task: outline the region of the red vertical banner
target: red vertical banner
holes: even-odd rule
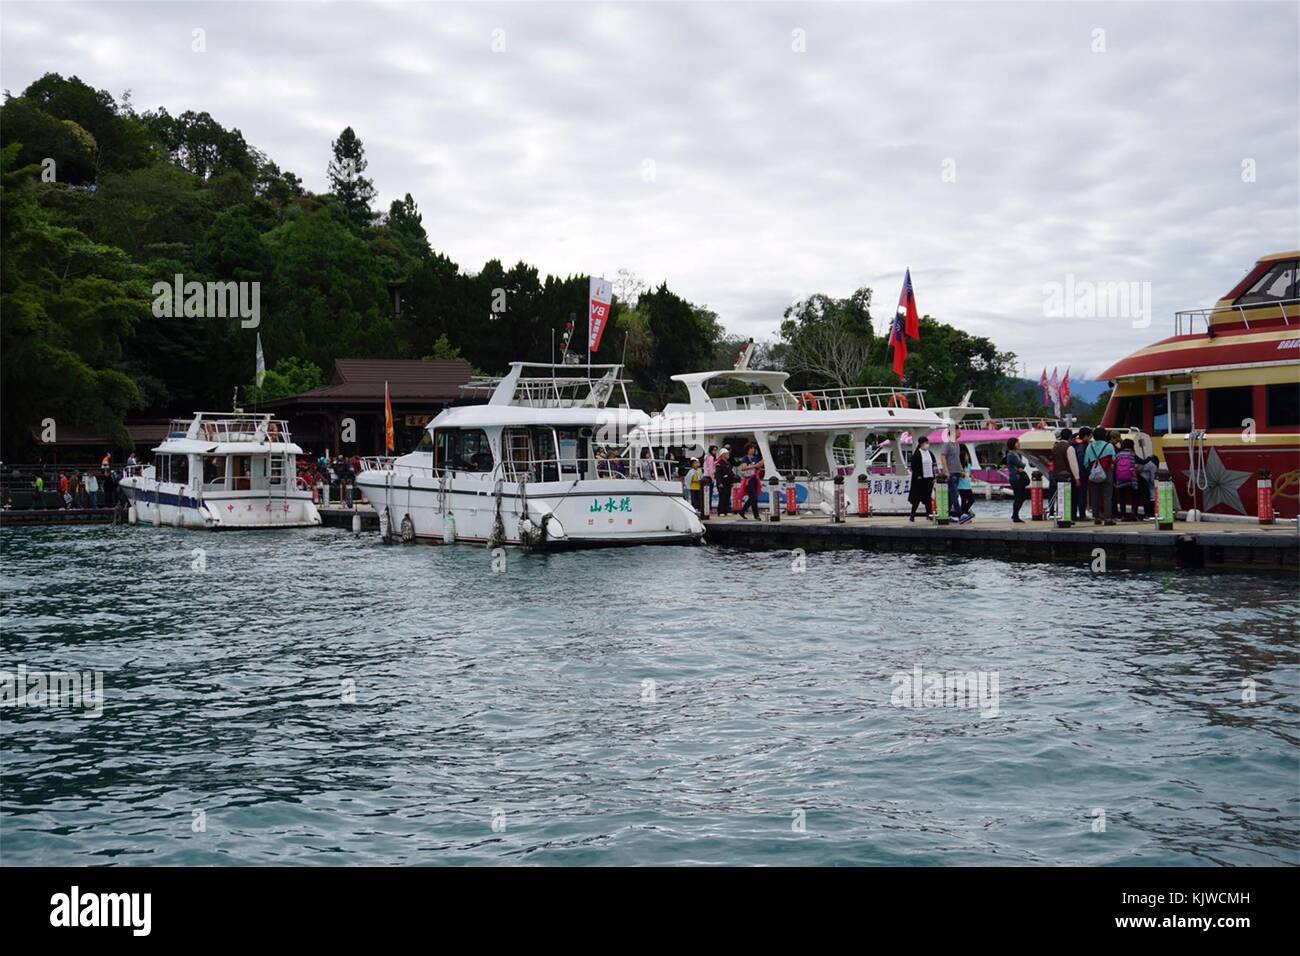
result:
[[[590,282],[589,311],[589,351],[594,353],[598,350],[603,334],[611,316],[612,288],[610,281],[599,277],[591,277]]]
[[[386,452],[390,454],[395,451],[395,436],[394,419],[392,410],[390,392],[388,382],[385,382],[385,440]]]

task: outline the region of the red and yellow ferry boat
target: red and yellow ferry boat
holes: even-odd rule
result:
[[[1113,383],[1113,392],[1100,424],[1108,428],[1136,428],[1151,436],[1154,450],[1173,475],[1179,510],[1196,510],[1208,516],[1257,516],[1257,481],[1263,471],[1271,474],[1274,510],[1283,518],[1296,518],[1300,501],[1300,250],[1264,256],[1229,293],[1209,309],[1177,312],[1175,335],[1139,350],[1097,376]]]

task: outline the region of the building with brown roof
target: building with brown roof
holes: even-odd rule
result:
[[[420,441],[425,425],[443,409],[460,399],[460,387],[469,381],[473,369],[464,361],[337,359],[327,384],[314,390],[257,405],[255,410],[273,412],[289,421],[294,441],[315,457],[322,453],[366,456],[384,454],[384,418],[385,382],[390,392],[395,424],[396,453],[405,453]]]

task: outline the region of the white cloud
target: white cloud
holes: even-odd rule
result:
[[[42,4],[6,3],[0,35],[0,81],[15,94],[46,70],[76,75],[115,94],[130,88],[137,108],[204,109],[321,190],[330,141],[347,124],[362,136],[383,204],[410,191],[420,205],[434,245],[473,272],[492,256],[559,274],[627,268],[716,310],[734,331],[771,335],[794,290],[845,295],[860,283],[874,286],[877,315],[888,315],[909,265],[922,309],[1018,352],[1032,369],[1047,364],[1095,370],[1172,329],[1172,310],[1211,304],[1263,253],[1300,245],[1298,29],[1293,7],[1270,4],[831,4]],[[1069,274],[1084,280],[1151,281],[1155,294],[1153,326],[1134,330],[1129,320],[1044,319],[1042,286]],[[191,29],[207,29],[207,53],[191,52]],[[1092,53],[1092,30],[1106,29],[1107,53]],[[1257,163],[1257,182],[1241,182],[1241,160]],[[806,53],[790,49],[795,28],[805,31]],[[945,159],[955,162],[956,182],[940,178]],[[491,52],[496,29],[505,30],[505,52]],[[643,180],[644,160],[654,160],[654,182]]]

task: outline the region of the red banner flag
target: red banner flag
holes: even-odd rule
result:
[[[1042,393],[1042,404],[1046,406],[1051,404],[1050,393],[1050,387],[1045,366],[1040,381],[1040,386]]]
[[[1069,367],[1067,367],[1067,371],[1061,383],[1059,393],[1061,407],[1068,407],[1070,403],[1071,397],[1069,381]]]
[[[919,324],[919,318],[909,268],[905,272],[905,278],[899,301],[897,312],[905,317],[905,333],[907,337],[918,340],[920,335]]]
[[[590,282],[589,311],[589,353],[598,351],[603,333],[609,321],[611,313],[612,292],[611,283],[603,278],[591,277]]]
[[[393,453],[395,449],[394,419],[392,409],[391,400],[388,382],[386,380],[385,385],[385,440],[387,453]]]
[[[901,382],[908,355],[905,334],[905,317],[901,311],[895,316],[892,326],[891,336],[889,342],[893,350],[893,369]]]

